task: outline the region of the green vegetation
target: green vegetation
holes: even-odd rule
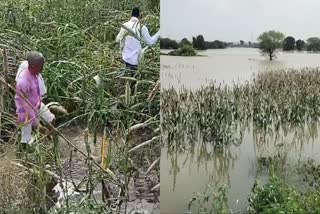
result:
[[[100,213],[111,214],[112,212],[112,211],[107,209],[105,205],[101,204],[97,204],[93,199],[89,199],[87,200],[86,200],[82,203],[70,203],[69,207],[67,208],[65,207],[56,212],[52,212],[52,214],[56,213],[57,214],[67,214],[71,213],[84,214],[93,214]]]
[[[319,52],[320,50],[320,38],[316,37],[312,37],[308,38],[306,42],[305,41],[300,39],[296,40],[295,39],[295,38],[291,36],[287,36],[283,41],[282,47],[283,51],[292,51],[296,49],[296,50],[300,51],[304,50],[314,52]],[[279,43],[277,47],[278,49],[279,47]]]
[[[203,36],[201,35],[196,36],[198,37],[193,37],[192,40],[193,42],[192,43],[194,48],[198,50],[206,50],[207,48],[206,43]]]
[[[303,41],[304,40],[299,39],[295,41],[295,38],[291,36],[289,36],[285,38],[283,44],[283,51],[291,51],[296,49],[296,50],[300,51],[305,50],[314,52],[318,52],[320,51],[320,47],[319,43],[320,39],[317,37],[311,37],[307,39],[307,42]]]
[[[229,166],[233,164],[232,155],[228,145],[239,145],[242,141],[243,132],[247,128],[253,130],[255,149],[265,151],[265,142],[269,141],[276,146],[278,153],[273,156],[260,157],[257,164],[261,167],[257,174],[257,178],[261,176],[268,179],[267,183],[254,183],[250,197],[248,210],[252,213],[319,213],[320,166],[311,160],[304,163],[299,161],[290,174],[287,163],[287,155],[280,152],[290,148],[298,147],[312,139],[316,138],[318,134],[313,131],[318,128],[317,123],[320,116],[319,105],[320,105],[318,85],[320,81],[320,70],[316,68],[306,68],[297,70],[281,70],[261,72],[254,76],[253,81],[229,86],[225,86],[214,83],[193,91],[182,88],[178,91],[173,88],[165,89],[161,92],[161,108],[162,120],[161,125],[163,136],[162,142],[167,147],[172,159],[172,171],[176,174],[180,167],[177,162],[177,156],[181,153],[187,154],[187,158],[194,159],[194,163],[201,165],[213,160],[213,165],[218,166],[215,172],[219,176],[224,176],[222,168],[228,173]],[[216,187],[201,193],[196,193],[189,205],[200,213],[224,213],[228,209],[225,191],[220,192]],[[266,177],[264,168],[270,173],[270,177]],[[214,206],[219,206],[221,212],[215,210]],[[290,142],[284,140],[285,136],[289,136]],[[305,134],[305,129],[311,133]],[[286,177],[289,173],[292,177]],[[209,150],[213,146],[213,151]]]
[[[205,192],[201,193],[195,193],[195,196],[190,200],[189,205],[189,211],[190,211],[192,207],[196,207],[197,213],[202,214],[226,214],[228,213],[227,194],[226,196],[227,191],[226,186],[224,186],[220,187],[215,193],[213,186],[208,186],[207,190]]]
[[[195,50],[192,46],[188,45],[184,45],[180,47],[176,50],[169,52],[168,56],[169,55],[174,56],[196,56],[197,54]]]
[[[296,49],[296,50],[300,51],[304,50],[312,52],[319,52],[320,50],[320,38],[316,37],[311,37],[306,40],[306,43],[305,41],[300,39],[296,40],[295,39],[295,38],[291,36],[287,36],[285,39],[283,33],[273,31],[269,31],[264,33],[260,35],[259,40],[259,45],[264,53],[272,53],[282,45],[283,52],[284,51],[292,51]],[[282,38],[284,38],[282,43],[281,37]]]
[[[197,54],[195,50],[192,46],[191,42],[186,38],[182,39],[178,44],[176,41],[165,38],[166,39],[161,39],[160,42],[161,48],[168,49],[175,49],[167,54],[173,56],[196,56]]]
[[[320,213],[319,202],[320,193],[318,184],[320,180],[319,173],[320,166],[315,164],[315,161],[311,160],[305,161],[293,168],[289,175],[299,177],[299,183],[289,183],[290,178],[286,177],[286,173],[282,167],[281,160],[286,157],[281,155],[277,155],[273,157],[263,158],[257,165],[266,168],[270,175],[265,175],[258,171],[257,176],[263,176],[263,181],[256,180],[248,197],[248,207],[238,213],[259,213],[265,214],[278,213]],[[208,185],[208,188],[202,193],[195,193],[189,204],[189,210],[198,213],[217,213],[222,214],[229,213],[227,190],[227,186],[223,185],[220,187]],[[234,214],[239,212],[234,210],[233,210]],[[295,174],[296,170],[299,173]]]
[[[276,55],[275,56],[275,51],[279,48],[281,48],[283,43],[284,37],[284,35],[280,32],[276,32],[278,31],[270,30],[272,31],[265,32],[261,34],[258,38],[259,46],[259,48],[263,54],[267,54],[268,55],[270,60],[272,60]]]
[[[179,46],[181,48],[184,46],[192,46],[191,42],[186,38],[184,38],[180,41]]]
[[[233,143],[237,144],[241,141],[243,129],[252,121],[254,126],[260,129],[269,130],[284,128],[289,127],[294,124],[297,125],[316,120],[320,117],[320,112],[318,107],[320,104],[318,85],[320,81],[319,69],[303,69],[301,70],[287,70],[262,72],[255,76],[253,82],[242,84],[235,84],[231,87],[214,84],[202,88],[195,91],[191,91],[184,89],[177,91],[173,88],[163,90],[161,94],[162,104],[161,103],[162,121],[161,126],[169,148],[179,148],[184,146],[179,144],[185,139],[180,137],[185,135],[189,138],[193,139],[200,130],[201,141],[207,142],[220,149],[224,147],[224,145]]]
[[[13,213],[24,213],[49,211],[53,204],[51,180],[53,175],[49,171],[60,177],[52,183],[64,186],[63,193],[67,192],[66,182],[84,186],[82,202],[92,199],[94,190],[100,190],[105,197],[105,201],[92,201],[99,212],[101,205],[114,213],[126,207],[128,194],[128,182],[130,177],[135,178],[138,171],[145,170],[152,166],[147,173],[155,173],[157,178],[159,174],[158,158],[160,154],[159,137],[160,104],[159,95],[159,71],[160,65],[159,46],[147,49],[144,59],[135,78],[128,78],[120,58],[121,54],[118,46],[114,41],[122,23],[128,20],[132,6],[139,5],[140,1],[70,0],[21,1],[9,0],[0,2],[1,25],[0,40],[1,56],[3,60],[0,82],[2,95],[0,99],[5,103],[1,116],[1,141],[5,142],[1,159],[7,158],[11,162],[20,164],[17,171],[25,172],[26,178],[20,176],[21,181],[12,179],[13,184],[8,186],[5,194],[0,199],[0,212]],[[43,75],[48,89],[44,103],[58,102],[68,110],[68,115],[58,114],[57,128],[53,140],[37,132],[29,154],[15,157],[12,145],[19,142],[19,136],[15,127],[15,111],[13,103],[13,89],[7,83],[13,85],[17,67],[29,49],[42,52],[46,59]],[[148,26],[151,35],[159,29],[159,0],[154,0],[141,5],[144,16],[142,22]],[[68,139],[73,131],[63,134],[66,127],[80,126],[83,131],[78,137],[80,142],[75,142]],[[106,193],[105,189],[101,190],[100,183],[115,184],[115,192]],[[16,189],[24,193],[30,183],[32,194],[27,193],[21,197],[14,196]],[[62,210],[70,210],[68,197],[64,202]],[[1,210],[9,201],[13,210]],[[6,174],[0,173],[0,182],[7,179]],[[101,154],[94,153],[94,148],[103,148]],[[78,170],[83,168],[82,173],[73,172],[72,164]],[[73,179],[74,174],[81,178]],[[132,82],[135,87],[128,86]],[[9,164],[5,164],[9,168],[13,167]],[[13,208],[16,203],[18,209]]]
[[[217,40],[216,40],[212,42],[206,42],[206,45],[207,49],[223,49],[227,47],[228,45],[224,42]]]
[[[161,39],[160,48],[163,49],[177,49],[185,44],[192,45],[195,49],[199,50],[216,49],[223,49],[229,47],[247,47],[260,48],[263,54],[268,54],[270,61],[276,56],[276,50],[282,48],[283,51],[291,51],[295,50],[300,51],[305,50],[315,52],[320,52],[320,38],[316,37],[310,37],[305,41],[300,39],[296,40],[294,37],[290,36],[285,37],[283,33],[270,30],[272,31],[265,32],[260,35],[258,39],[258,43],[253,43],[250,41],[247,43],[241,39],[239,44],[229,43],[224,42],[217,40],[212,42],[206,41],[202,35],[197,36],[192,38],[192,43],[185,38],[178,43],[177,41],[166,38]]]
[[[160,41],[160,48],[163,49],[177,49],[179,48],[179,44],[174,40],[172,40],[168,38],[161,38]]]
[[[169,39],[170,38],[164,38],[160,39],[160,48],[163,49],[175,49],[182,48],[182,46],[186,45],[191,46],[195,49],[197,50],[216,49],[223,49],[227,47],[227,44],[224,42],[218,40],[212,41],[214,42],[205,41],[204,37],[201,35],[196,36],[198,37],[193,37],[191,43],[187,38],[183,38],[179,43],[177,41]]]
[[[305,45],[305,42],[304,41],[299,39],[299,40],[296,41],[296,49],[299,51],[303,50]]]
[[[290,36],[289,36],[285,38],[283,44],[283,50],[286,51],[291,51],[295,49],[295,42],[296,44],[295,38],[294,38]]]
[[[308,51],[319,52],[320,50],[320,38],[316,37],[312,37],[308,39],[307,40],[307,49]]]
[[[275,213],[320,213],[320,203],[319,201],[320,193],[311,191],[312,192],[303,193],[299,191],[293,186],[290,185],[281,179],[274,175],[270,177],[268,183],[264,185],[260,186],[256,183],[253,189],[252,193],[249,199],[250,205],[250,213],[264,213],[262,214]]]

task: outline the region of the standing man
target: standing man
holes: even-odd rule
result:
[[[132,72],[136,71],[139,63],[139,56],[142,50],[141,43],[140,39],[149,46],[155,45],[160,36],[160,29],[154,36],[150,36],[148,29],[145,25],[141,26],[139,19],[140,19],[140,11],[138,7],[132,9],[131,19],[128,22],[124,23],[120,30],[120,31],[116,38],[116,42],[120,42],[120,47],[122,51],[122,59],[128,69]]]
[[[21,142],[24,149],[31,139],[32,128],[36,128],[39,126],[39,122],[38,118],[40,114],[42,119],[49,123],[54,123],[55,117],[46,107],[42,102],[42,97],[46,92],[45,84],[41,75],[43,68],[44,62],[44,58],[42,54],[37,52],[30,52],[27,56],[27,61],[23,61],[20,66],[17,73],[16,78],[16,91],[15,100],[17,119],[17,124],[22,126],[21,131]]]

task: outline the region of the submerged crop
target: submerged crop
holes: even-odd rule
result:
[[[168,89],[163,89],[161,93],[161,111],[162,117],[161,126],[165,137],[163,138],[169,147],[174,140],[180,142],[186,139],[194,139],[199,137],[203,142],[208,142],[214,145],[217,149],[221,149],[224,145],[240,143],[244,128],[251,124],[256,129],[261,129],[269,132],[273,130],[286,129],[292,126],[302,125],[313,121],[317,121],[320,115],[320,91],[319,87],[320,79],[320,70],[317,68],[307,68],[299,70],[286,70],[261,72],[255,76],[252,82],[248,82],[244,84],[234,84],[230,86],[224,86],[213,84],[202,88],[195,91],[191,91],[183,88],[178,91],[172,88]]]

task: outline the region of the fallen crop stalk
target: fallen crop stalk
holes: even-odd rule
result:
[[[160,160],[160,158],[159,158],[155,160],[150,166],[147,170],[145,174],[146,175],[149,173]]]
[[[151,139],[140,144],[133,148],[128,151],[130,153],[138,149],[151,143],[157,140],[158,138],[159,140],[159,136],[155,136],[157,137],[154,137]]]
[[[160,188],[160,183],[158,184],[151,189],[151,191],[153,191]]]

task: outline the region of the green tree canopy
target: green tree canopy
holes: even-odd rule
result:
[[[180,41],[179,46],[179,47],[186,46],[184,45],[191,46],[192,45],[190,41],[186,38],[184,38]]]
[[[216,40],[212,42],[206,42],[206,47],[209,49],[222,49],[226,48],[227,44],[221,41],[217,40]]]
[[[270,60],[272,60],[275,55],[275,53],[276,49],[281,48],[285,37],[282,33],[277,31],[271,30],[272,31],[265,32],[261,34],[258,38],[259,44],[259,48],[263,54],[268,54]]]
[[[193,36],[193,47],[196,49],[201,50],[205,50],[207,49],[206,44],[206,43],[203,36],[202,35],[198,35],[195,39]]]
[[[283,42],[283,50],[286,51],[290,51],[295,49],[295,38],[291,36],[289,36],[285,38]]]
[[[174,40],[172,40],[168,38],[161,38],[160,41],[160,48],[163,49],[177,49],[179,48],[179,44]]]
[[[312,37],[308,39],[307,40],[307,49],[308,51],[312,51],[316,52],[320,51],[320,38],[316,37]]]
[[[300,51],[304,48],[305,42],[304,41],[299,39],[299,40],[296,41],[296,47],[298,51]]]

